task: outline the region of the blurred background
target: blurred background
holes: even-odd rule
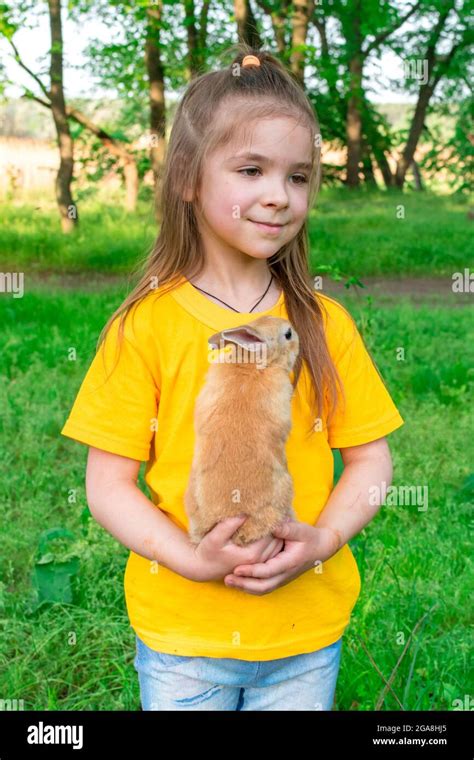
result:
[[[199,73],[230,64],[229,47],[241,40],[277,55],[300,81],[316,110],[322,134],[322,180],[319,194],[309,216],[310,264],[316,287],[339,300],[351,311],[406,423],[389,437],[394,463],[394,486],[377,518],[350,542],[362,576],[362,591],[345,636],[335,707],[341,710],[472,710],[469,611],[474,489],[472,425],[474,267],[472,254],[474,141],[472,1],[458,0],[223,1],[18,0],[0,3],[0,464],[0,506],[4,528],[0,583],[0,709],[139,710],[138,684],[132,663],[134,640],[125,609],[122,578],[128,552],[89,516],[84,481],[87,449],[59,435],[94,352],[99,332],[136,281],[135,272],[152,247],[161,221],[154,204],[175,107],[187,84]],[[335,450],[336,481],[341,471],[340,453]]]

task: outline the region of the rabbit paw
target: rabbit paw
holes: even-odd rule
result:
[[[244,547],[262,538],[268,534],[268,529],[260,527],[257,523],[253,523],[249,520],[247,520],[242,527],[241,527],[233,534],[232,539],[235,544],[239,546]]]

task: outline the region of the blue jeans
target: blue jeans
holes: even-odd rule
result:
[[[150,648],[136,636],[136,655],[133,663],[139,677],[141,705],[144,711],[195,710],[247,710],[251,711],[274,710],[331,710],[333,702],[340,661],[342,638],[327,647],[308,653],[265,661],[248,661],[240,659],[173,655],[156,651]]]

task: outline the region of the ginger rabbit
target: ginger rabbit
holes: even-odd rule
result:
[[[269,534],[276,525],[289,517],[295,517],[292,507],[293,483],[287,468],[285,445],[291,428],[291,403],[293,387],[289,377],[299,351],[298,335],[289,321],[277,317],[263,316],[250,323],[216,333],[207,340],[211,347],[224,349],[210,365],[204,385],[196,399],[194,414],[195,446],[189,481],[184,497],[186,511],[189,518],[189,534],[191,542],[197,544],[221,519],[246,513],[248,517],[232,538],[237,545],[244,546]]]

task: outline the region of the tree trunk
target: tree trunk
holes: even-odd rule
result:
[[[289,9],[290,0],[282,0],[274,6],[264,0],[257,0],[257,4],[261,7],[262,10],[270,16],[271,21],[275,38],[275,41],[278,53],[283,55],[286,51],[287,45],[285,37],[285,24]]]
[[[377,183],[375,179],[371,155],[369,146],[363,140],[362,147],[362,172],[363,170],[365,184],[371,186],[375,189],[377,189]]]
[[[188,62],[186,76],[188,81],[198,75],[199,71],[198,33],[196,28],[195,15],[195,5],[194,0],[185,0],[184,4],[185,12],[185,25],[187,36],[187,60]]]
[[[386,187],[389,188],[394,186],[394,177],[386,157],[386,152],[390,147],[385,137],[380,132],[377,126],[373,121],[369,110],[365,108],[365,116],[364,120],[367,143],[380,170]]]
[[[427,84],[421,86],[419,95],[406,144],[402,154],[397,164],[395,179],[396,184],[399,188],[403,187],[407,170],[412,162],[414,155],[423,127],[427,109],[432,93],[433,89],[432,85]]]
[[[253,12],[249,0],[234,0],[234,12],[237,24],[238,41],[246,43],[253,48],[258,49],[262,48],[262,43]]]
[[[379,149],[378,147],[373,149],[375,159],[380,170],[386,187],[389,188],[394,186],[394,175],[393,175],[383,149]]]
[[[402,189],[405,179],[406,173],[413,160],[415,151],[422,131],[429,103],[437,84],[443,73],[447,71],[450,63],[459,45],[454,45],[446,56],[442,64],[437,67],[437,71],[434,75],[434,70],[436,58],[436,47],[446,23],[448,17],[454,6],[454,0],[450,0],[449,4],[441,10],[436,24],[432,31],[425,55],[423,59],[427,64],[427,81],[420,85],[419,94],[406,145],[398,162],[395,175],[395,182],[398,187]]]
[[[349,65],[350,81],[350,90],[347,108],[346,134],[347,146],[347,176],[346,183],[348,187],[355,188],[359,186],[359,165],[361,157],[362,124],[361,111],[361,94],[362,72],[362,57],[359,53],[352,58]]]
[[[162,4],[161,0],[152,7],[147,9],[147,33],[145,47],[145,60],[149,83],[150,121],[150,157],[154,179],[155,195],[155,202],[159,195],[161,186],[166,136],[165,90],[164,81],[164,68],[161,60],[159,47]],[[157,204],[155,210],[155,215],[158,222],[160,221],[160,210]]]
[[[48,0],[51,36],[50,87],[50,96],[52,113],[57,133],[60,157],[60,164],[55,183],[55,192],[61,219],[61,225],[63,232],[68,233],[73,230],[78,220],[77,215],[77,208],[73,201],[71,191],[71,183],[73,175],[73,141],[70,133],[65,104],[63,85],[63,53],[61,11],[61,0]]]
[[[414,179],[415,186],[417,191],[423,191],[424,189],[421,173],[417,163],[414,159],[412,162],[412,168]]]
[[[302,87],[304,87],[304,74],[305,56],[304,47],[306,42],[309,20],[313,13],[314,9],[314,3],[307,0],[299,0],[299,2],[294,4],[294,12],[292,18],[292,35],[291,70],[299,82]]]

